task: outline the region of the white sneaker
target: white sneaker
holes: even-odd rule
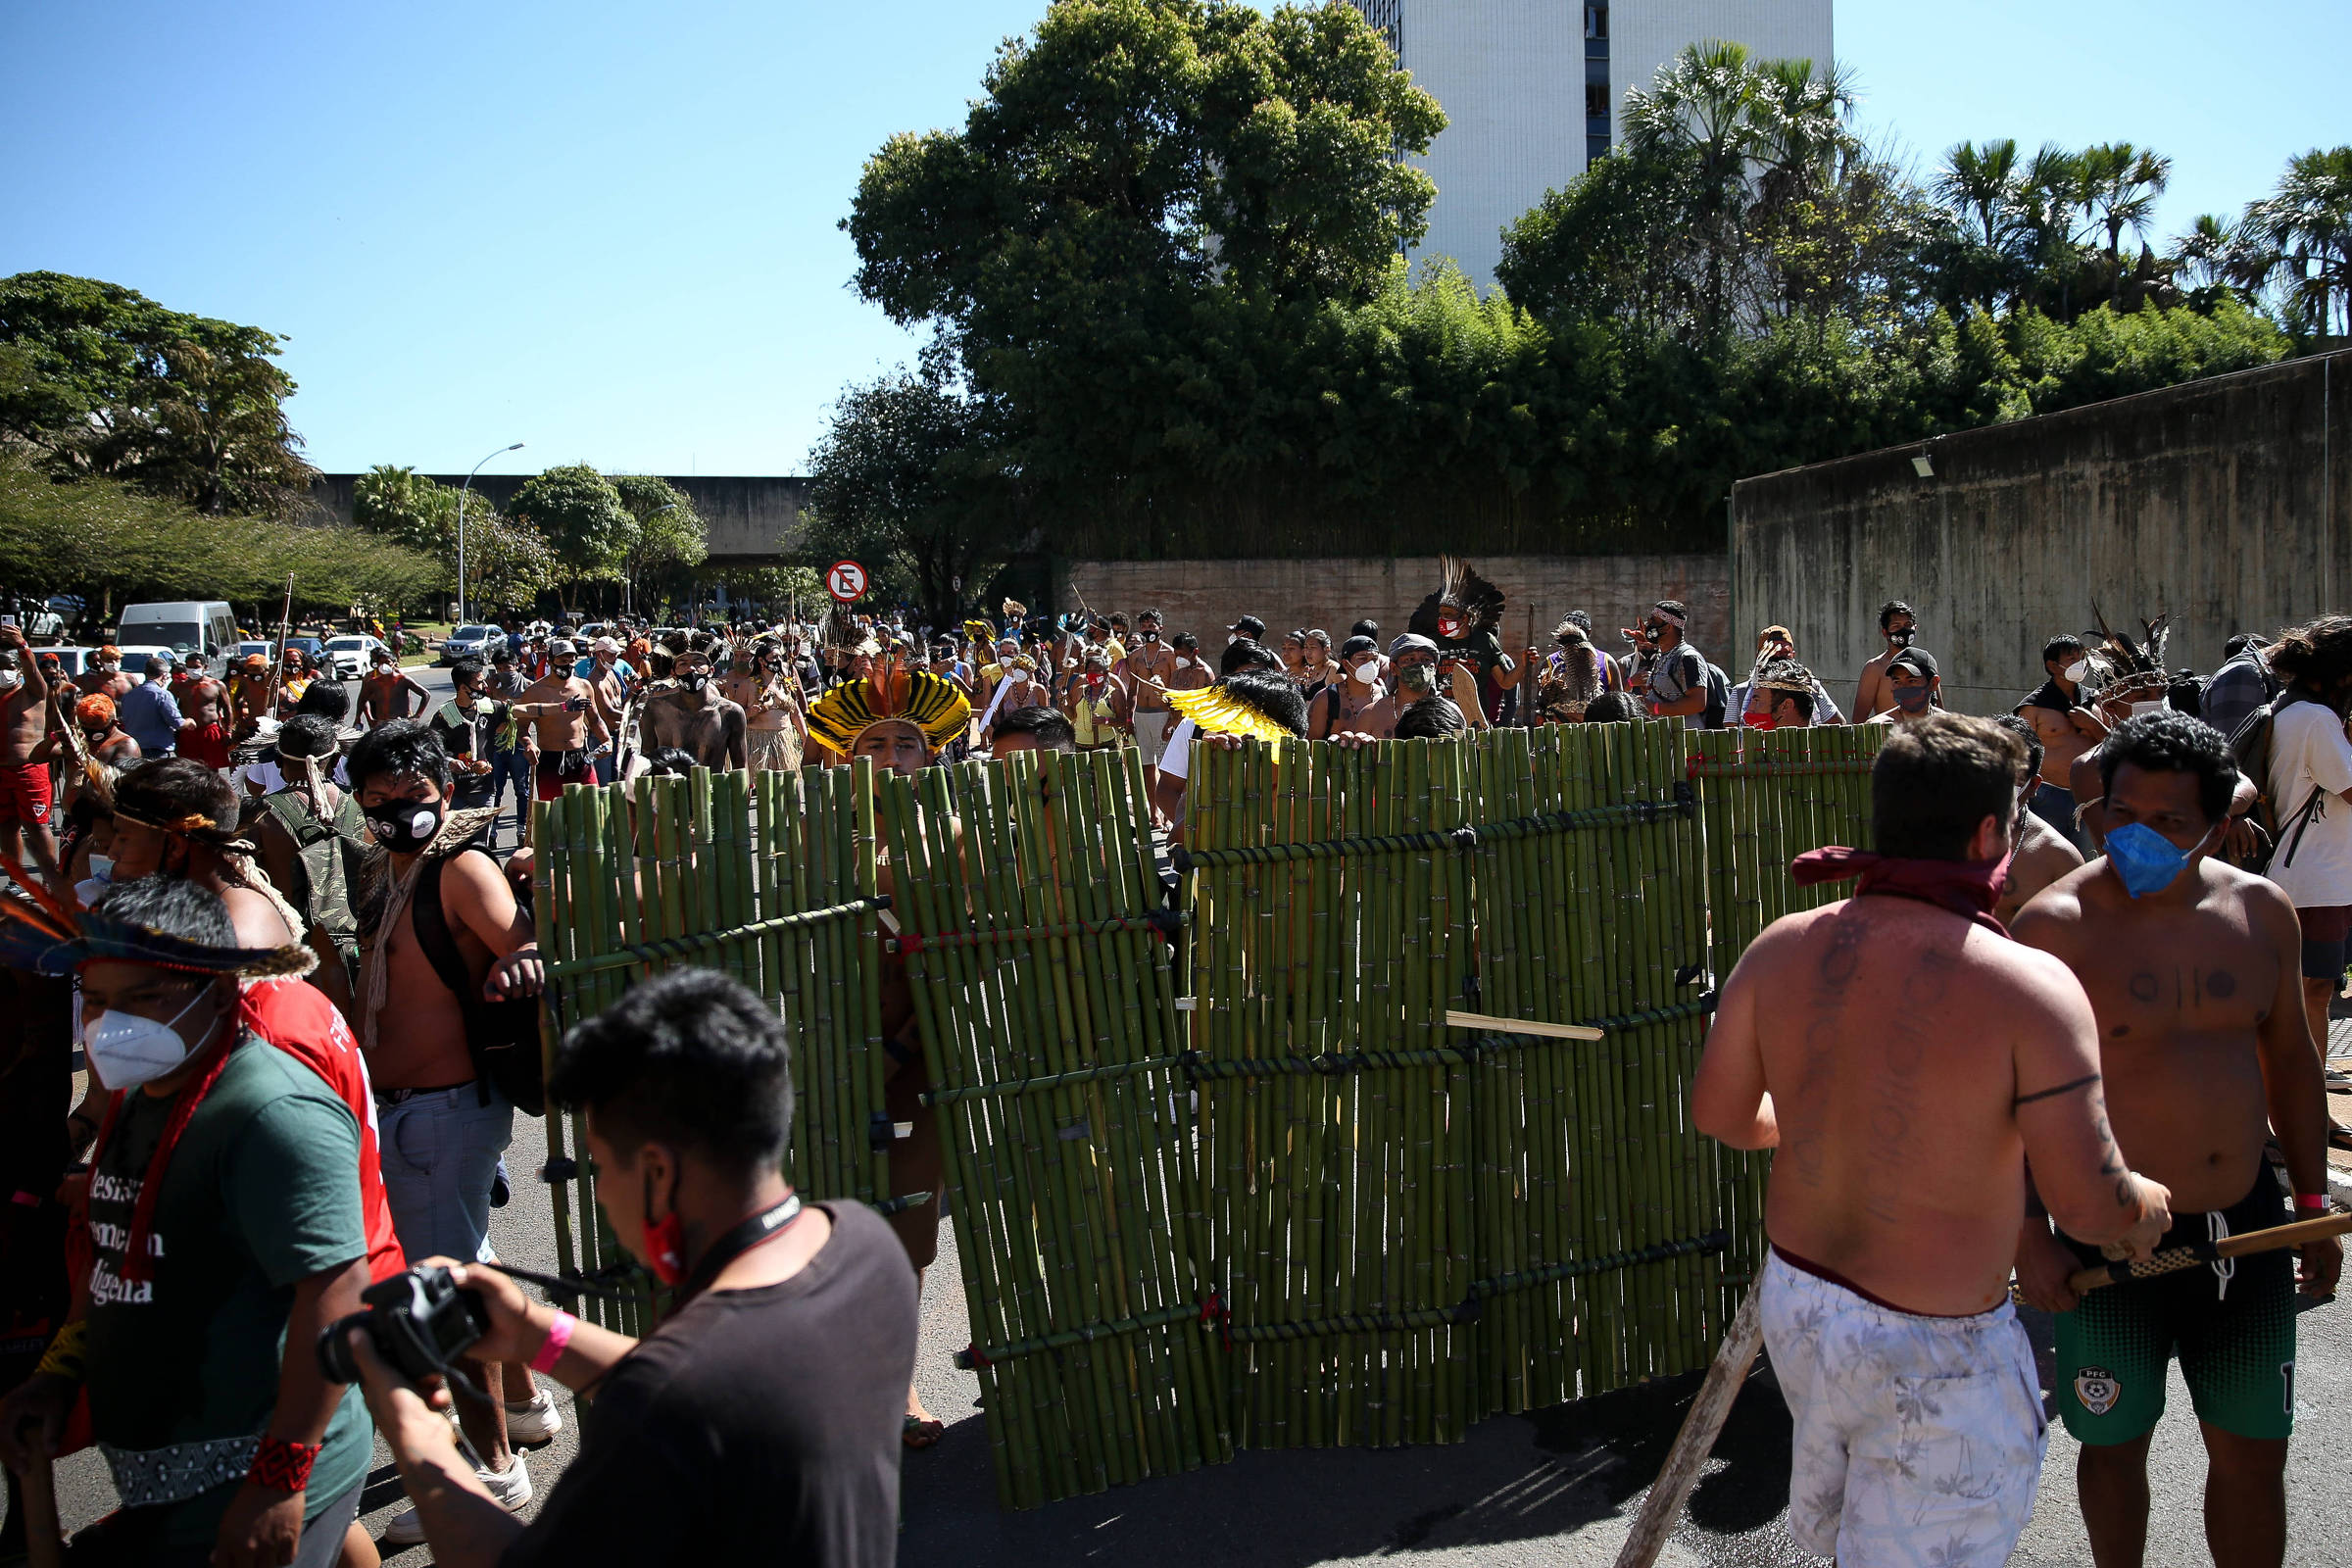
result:
[[[557,1404],[549,1391],[536,1388],[531,1398],[523,1403],[507,1403],[505,1412],[510,1444],[520,1446],[536,1446],[550,1441],[564,1430],[564,1422]]]
[[[483,1469],[474,1473],[498,1502],[511,1511],[518,1512],[532,1500],[534,1494],[522,1453],[514,1453],[510,1468],[504,1474]],[[426,1538],[418,1511],[412,1507],[393,1516],[380,1539],[383,1544],[401,1545],[423,1544]]]

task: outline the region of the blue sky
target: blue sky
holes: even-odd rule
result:
[[[855,254],[838,229],[863,159],[892,132],[957,123],[997,40],[1033,24],[1045,0],[890,0],[860,5],[501,1],[471,6],[9,0],[0,28],[0,273],[48,269],[120,281],[171,306],[286,332],[296,419],[314,463],[334,471],[385,461],[452,471],[515,439],[528,444],[485,471],[525,471],[581,459],[616,472],[796,473],[840,386],[912,357],[915,344],[847,290]],[[1863,123],[1927,168],[1958,137],[2148,143],[2176,160],[2161,233],[2262,194],[2293,152],[2343,141],[2340,0],[2087,3],[2082,0],[1838,0],[1838,55],[1860,77]]]

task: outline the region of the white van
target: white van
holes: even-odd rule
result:
[[[179,654],[200,652],[209,660],[218,660],[231,654],[239,641],[234,615],[227,602],[189,602],[133,603],[122,610],[115,641],[121,647],[135,644],[159,645]]]

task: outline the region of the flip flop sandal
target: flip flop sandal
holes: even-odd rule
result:
[[[2330,1121],[2328,1139],[2329,1147],[2339,1150],[2352,1151],[2352,1128]]]
[[[926,1419],[910,1415],[905,1416],[902,1436],[904,1446],[909,1449],[927,1449],[937,1445],[944,1436],[944,1423],[936,1419]]]

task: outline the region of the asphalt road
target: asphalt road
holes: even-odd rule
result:
[[[1014,1514],[996,1505],[974,1378],[954,1368],[953,1351],[970,1342],[951,1235],[943,1234],[942,1257],[928,1275],[917,1383],[927,1406],[949,1426],[937,1448],[906,1456],[901,1562],[960,1568],[1022,1568],[1098,1559],[1124,1568],[1297,1568],[1410,1555],[1433,1568],[1610,1564],[1696,1388],[1695,1374],[1523,1417],[1492,1418],[1454,1446],[1247,1453],[1228,1464]],[[1768,1366],[1760,1365],[1740,1397],[1663,1563],[1752,1566],[1816,1563],[1785,1532],[1790,1424]],[[2288,1564],[2333,1568],[2352,1556],[2352,1304],[2310,1305],[2299,1318],[2296,1433],[2290,1447]],[[2176,1374],[2152,1461],[2153,1507],[2147,1562],[2157,1568],[2207,1562],[2200,1520],[2205,1466],[2184,1388]],[[532,1176],[544,1152],[544,1123],[518,1115],[509,1160],[514,1179],[512,1204],[493,1213],[493,1243],[503,1258],[549,1271],[555,1264],[548,1190]],[[2053,1420],[2034,1517],[2012,1562],[2059,1568],[2090,1561],[2072,1484],[2078,1446]],[[90,1522],[115,1505],[101,1458],[87,1450],[59,1462],[60,1508],[69,1530]],[[364,1522],[376,1534],[405,1503],[381,1445],[364,1498]],[[542,1494],[575,1450],[576,1412],[561,1395],[567,1430],[527,1461]],[[2051,1384],[2049,1320],[2029,1312],[2046,1390]],[[385,1553],[404,1568],[432,1560],[425,1546]],[[445,695],[446,671],[418,670]]]

